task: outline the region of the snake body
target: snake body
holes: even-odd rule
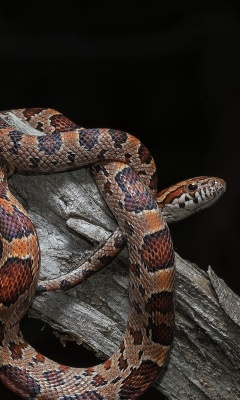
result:
[[[54,110],[41,108],[28,108],[0,112],[0,232],[1,236],[0,295],[0,379],[13,391],[25,399],[80,400],[114,400],[118,399],[131,400],[137,399],[155,380],[166,363],[173,340],[174,328],[174,299],[175,257],[169,229],[156,200],[157,178],[155,163],[147,148],[135,137],[124,132],[108,129],[88,129],[80,128],[60,113]],[[127,324],[124,336],[116,352],[104,363],[88,368],[74,368],[59,364],[40,354],[27,343],[20,332],[19,325],[21,319],[29,307],[37,287],[40,259],[39,246],[36,231],[25,210],[9,191],[7,180],[9,175],[18,171],[28,171],[46,173],[70,170],[85,165],[91,165],[99,188],[117,221],[121,232],[127,243],[130,263],[129,282],[129,298],[130,306]],[[225,189],[225,182],[214,178],[221,194]],[[174,205],[173,193],[168,192],[169,197]]]

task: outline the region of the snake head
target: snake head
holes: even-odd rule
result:
[[[214,204],[226,190],[226,183],[222,178],[204,176],[200,176],[179,182],[176,184],[158,193],[157,198],[157,202],[164,216],[168,223],[175,222],[184,219],[197,212]]]

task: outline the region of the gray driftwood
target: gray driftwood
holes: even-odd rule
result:
[[[240,398],[240,300],[215,274],[210,267],[207,274],[197,267],[176,255],[177,259],[176,304],[176,331],[173,349],[166,369],[154,386],[170,399],[185,400],[189,399],[206,400],[236,400]],[[26,176],[16,175],[10,179],[10,187],[28,211],[36,226],[39,235],[42,254],[41,279],[57,276],[76,267],[93,251],[95,245],[106,239],[116,226],[110,212],[99,194],[87,168],[77,171],[45,176]],[[111,355],[118,345],[124,332],[128,311],[128,260],[127,251],[125,248],[113,263],[77,287],[64,293],[47,293],[35,297],[28,315],[40,318],[48,323],[65,338],[73,339],[91,349],[103,359]]]

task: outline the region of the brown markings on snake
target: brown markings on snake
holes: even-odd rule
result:
[[[158,324],[154,321],[152,316],[149,316],[148,322],[147,333],[148,336],[151,335],[151,339],[156,343],[166,346],[170,346],[173,340],[174,330],[174,298],[173,293],[163,291],[163,292],[152,294],[147,303],[146,304],[146,311],[149,313],[154,313],[157,311],[162,313],[168,315],[168,320],[169,320],[168,324],[162,322],[162,323]]]
[[[61,147],[62,145],[61,134],[59,133],[55,133],[57,134],[51,135],[41,136],[37,138],[38,140],[38,146],[40,151],[46,155],[51,155],[55,154]]]
[[[90,376],[93,375],[94,371],[95,370],[91,367],[89,367],[85,369],[83,374],[86,376]]]
[[[56,370],[50,370],[52,371],[47,371],[43,372],[43,376],[46,381],[53,387],[55,387],[60,386],[65,384],[64,377],[64,375],[62,371]]]
[[[113,193],[111,189],[111,182],[107,180],[105,184],[104,185],[104,194],[106,197],[107,193],[108,195],[112,196]]]
[[[140,277],[140,265],[137,263],[131,263],[130,268],[132,272],[133,272],[135,276]]]
[[[153,159],[149,151],[144,144],[140,144],[138,151],[138,152],[140,159],[143,164],[150,164],[153,160]],[[149,188],[152,190],[156,190],[157,188],[157,174],[156,169],[152,174],[151,179],[150,177]],[[142,175],[143,175],[147,173],[143,170],[139,171]]]
[[[128,324],[129,333],[130,333],[134,340],[134,345],[141,345],[143,341],[143,336],[141,332],[142,331],[136,330]]]
[[[108,177],[109,176],[109,172],[105,166],[103,165],[97,164],[99,165],[97,165],[92,168],[94,172],[94,169],[98,174],[101,171],[104,175],[104,176]],[[110,184],[110,181],[109,182]]]
[[[40,387],[36,379],[32,378],[27,371],[10,365],[4,365],[0,367],[0,376],[3,381],[4,381],[4,377],[5,378],[11,382],[14,382],[17,388],[21,389],[21,390],[29,395],[29,399],[33,398],[41,392]]]
[[[60,289],[64,291],[68,289],[70,286],[71,288],[71,281],[70,283],[67,279],[63,279],[60,284]]]
[[[4,181],[6,182],[2,181],[0,187],[0,200],[3,199],[8,200],[9,202],[9,198],[7,194],[8,192],[8,185],[6,181]]]
[[[54,132],[71,131],[77,129],[78,127],[75,123],[71,121],[63,115],[61,114],[53,114],[49,119],[51,122],[51,127],[52,125],[55,129]]]
[[[116,181],[123,192],[127,192],[129,189],[129,185],[135,185],[138,180],[136,173],[135,173],[131,167],[126,166],[126,167],[121,169],[120,171],[116,173],[115,177],[115,181]]]
[[[128,377],[124,379],[119,392],[119,398],[122,400],[134,400],[138,397],[139,393],[141,393],[145,390],[143,389],[148,387],[150,383],[154,381],[157,377],[161,369],[155,362],[148,360],[143,360],[139,366],[132,369]],[[132,391],[134,387],[134,392]]]
[[[149,184],[149,188],[152,190],[156,190],[157,188],[158,181],[157,177],[157,173],[155,172],[154,172],[151,177],[150,180]]]
[[[9,349],[11,353],[12,357],[14,360],[18,359],[22,359],[23,355],[23,350],[29,345],[25,342],[21,343],[18,344],[13,342],[10,342],[9,345]]]
[[[124,358],[123,354],[121,354],[118,360],[118,365],[120,370],[123,371],[128,367],[128,363],[126,358]]]
[[[146,291],[146,290],[140,283],[139,287],[139,291],[143,297],[144,295],[145,297]]]
[[[121,248],[126,244],[126,240],[123,235],[117,235],[114,240],[114,244],[115,248]]]
[[[91,384],[95,387],[106,385],[109,382],[100,374],[96,374],[98,375],[95,375],[91,381]]]
[[[44,132],[44,123],[42,122],[38,122],[36,126],[36,129],[41,132]]]
[[[10,171],[10,169],[12,174],[13,172],[6,163],[0,155],[0,182],[1,182],[0,184],[2,184],[2,182],[7,182],[9,171]],[[0,147],[0,153],[3,150],[1,146]]]
[[[132,302],[132,306],[137,314],[141,315],[142,313],[142,309],[138,302],[134,300]]]
[[[125,159],[127,164],[129,164],[132,157],[133,156],[129,153],[125,153]]]
[[[124,228],[127,234],[129,234],[131,236],[133,235],[135,231],[133,226],[130,222],[126,220],[124,226]]]
[[[180,198],[183,193],[182,191],[182,187],[176,188],[176,186],[173,186],[171,190],[170,188],[167,192],[163,190],[158,194],[159,196],[159,198],[164,191],[165,195],[164,200],[161,204],[162,208],[163,206],[164,208],[165,204],[172,204],[173,200],[177,198],[177,199]],[[180,204],[179,205],[180,207]]]
[[[98,140],[100,133],[98,129],[89,129],[87,130],[83,130],[79,131],[79,142],[81,146],[88,150],[91,150],[98,142]]]
[[[107,370],[109,370],[110,369],[112,364],[112,360],[110,359],[109,359],[105,361],[103,365],[103,367]]]
[[[59,367],[59,370],[63,372],[65,372],[69,370],[70,368],[70,367],[66,365],[62,365],[62,363]]]
[[[27,237],[35,232],[32,224],[29,218],[24,214],[14,205],[12,207],[12,213],[6,211],[0,204],[0,226],[1,236],[9,242],[10,242],[14,239],[18,238]]]
[[[8,307],[17,301],[20,295],[24,293],[28,289],[32,282],[32,266],[33,262],[31,258],[25,259],[20,259],[16,257],[12,257],[7,259],[0,269],[0,302]]]
[[[10,150],[11,153],[13,154],[17,154],[19,149],[20,149],[22,137],[23,137],[23,133],[16,130],[14,130],[9,133],[9,136],[13,145],[13,146]]]
[[[98,174],[98,173],[102,172],[105,177],[107,178],[109,176],[109,172],[105,166],[106,165],[100,164],[99,164],[92,167],[92,172],[93,170],[94,174]],[[104,185],[104,195],[108,194],[108,195],[112,196],[113,194],[112,190],[111,189],[111,181],[107,179],[106,178]]]
[[[75,163],[76,155],[75,153],[68,153],[67,158],[68,156],[68,164],[74,164]]]
[[[113,142],[113,146],[118,149],[122,149],[122,145],[125,143],[126,143],[128,135],[127,134],[127,133],[122,131],[109,129],[108,132],[111,137],[111,138]]]
[[[144,164],[150,164],[152,161],[152,157],[149,151],[144,144],[140,144],[139,149],[138,147],[138,152],[140,159],[143,165]]]
[[[32,169],[37,168],[40,162],[41,161],[39,157],[30,157],[29,159],[31,166]]]
[[[4,120],[6,119],[0,118],[0,129],[5,129],[9,127],[10,125]]]
[[[153,321],[151,317],[149,317],[148,322],[148,326],[146,330],[147,337],[151,337],[151,340],[155,343],[161,344],[161,345],[165,346],[169,346],[172,344],[174,335],[174,328],[173,319],[172,321],[172,325],[168,325],[164,323],[157,324]]]
[[[93,274],[93,271],[90,269],[85,269],[82,271],[82,275],[83,279],[87,279],[89,277]],[[71,285],[71,282],[68,282],[69,285]],[[100,260],[99,258],[98,260]]]
[[[156,209],[157,205],[152,196],[146,188],[141,192],[140,192],[138,184],[139,181],[136,174],[131,167],[125,167],[115,175],[115,179],[121,189],[125,193],[125,206],[126,210],[131,212],[138,213],[144,210],[149,210]],[[135,193],[133,196],[129,191],[129,185],[131,185],[131,192],[137,191],[138,195],[136,199]],[[137,186],[135,189],[135,184]]]
[[[104,265],[108,263],[112,260],[112,257],[113,256],[109,255],[106,254],[102,256],[97,259]]]
[[[124,358],[125,345],[123,340],[122,340],[119,347],[120,352],[120,356],[118,360],[118,365],[120,370],[123,371],[128,367],[128,362],[126,358]]]
[[[143,241],[141,257],[148,271],[155,272],[162,269],[172,268],[174,265],[174,252],[170,240],[170,233],[167,224],[163,229],[152,234],[148,234],[144,236]]]
[[[27,121],[28,121],[33,117],[41,113],[44,109],[45,108],[27,108],[23,110],[23,114]]]
[[[37,353],[35,357],[34,356],[34,360],[36,363],[40,363],[44,364],[46,360],[46,359],[41,353]]]
[[[98,155],[97,154],[97,158],[101,161],[104,160],[105,156],[105,155],[107,151],[106,149],[101,149]]]
[[[156,293],[153,293],[147,301],[145,307],[146,312],[151,313],[157,311],[161,312],[163,314],[169,313],[174,311],[174,297],[172,292],[164,291]]]

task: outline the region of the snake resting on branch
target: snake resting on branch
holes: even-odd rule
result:
[[[89,129],[81,128],[57,111],[45,108],[26,108],[0,112],[0,322],[0,380],[14,392],[25,399],[58,400],[135,400],[152,385],[165,365],[172,345],[174,334],[174,301],[175,255],[167,222],[173,222],[211,205],[223,194],[227,186],[222,179],[211,177],[199,177],[179,183],[158,193],[156,167],[153,159],[147,148],[135,137],[122,131],[110,129]],[[93,367],[75,368],[54,362],[39,353],[26,342],[19,328],[20,321],[27,311],[36,292],[70,288],[101,268],[121,250],[126,243],[129,254],[129,312],[126,330],[117,350],[107,361]],[[90,165],[98,187],[117,221],[119,227],[94,255],[76,270],[64,276],[49,281],[38,282],[40,258],[39,245],[36,230],[23,207],[9,190],[8,179],[14,172],[50,173],[74,169]]]

